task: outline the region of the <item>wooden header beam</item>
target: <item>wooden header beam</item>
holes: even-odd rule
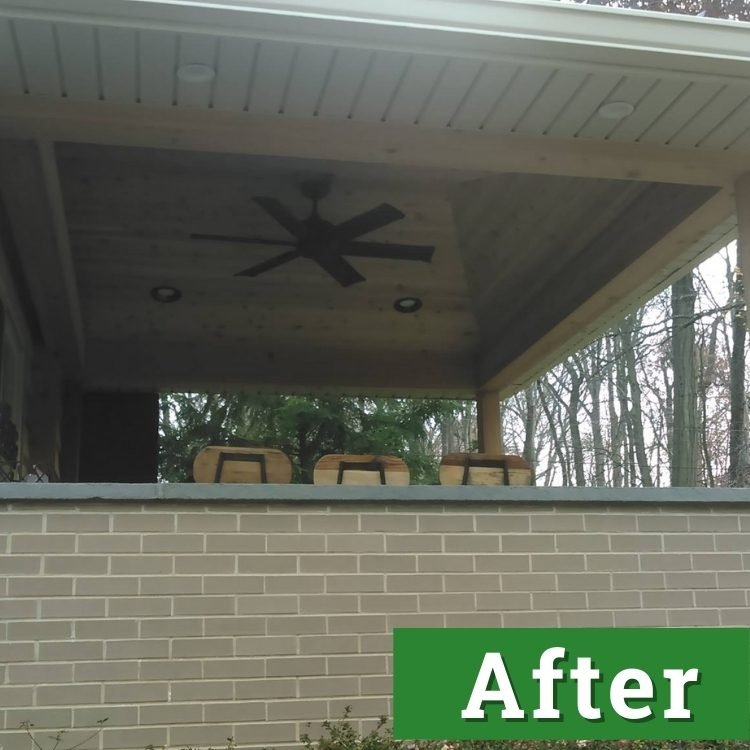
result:
[[[37,139],[70,142],[315,159],[422,168],[462,170],[483,173],[526,173],[732,187],[742,174],[750,172],[750,154],[719,151],[577,140],[557,140],[544,136],[501,135],[414,126],[408,127],[348,121],[339,122],[229,112],[173,109],[25,97],[0,97],[0,137]]]
[[[56,164],[52,144],[29,141],[0,141],[0,189],[8,214],[10,228],[46,347],[58,360],[67,375],[74,376],[81,372],[84,353],[84,338],[83,323]]]
[[[90,341],[87,350],[87,368],[84,386],[90,390],[162,390],[195,391],[252,390],[275,393],[438,397],[469,399],[477,392],[470,362],[465,358],[432,352],[356,351],[321,348],[305,350],[284,348],[276,352],[268,352],[261,346],[204,345],[198,349],[188,341]]]

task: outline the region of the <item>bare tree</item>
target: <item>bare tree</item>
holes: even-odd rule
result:
[[[697,406],[695,340],[695,309],[696,293],[693,281],[693,273],[691,272],[672,285],[672,338],[673,402],[674,415],[673,422],[671,481],[673,486],[695,486],[697,479],[696,465],[697,459]]]
[[[729,483],[734,486],[745,486],[747,479],[747,445],[745,373],[745,351],[747,327],[747,311],[744,302],[744,282],[742,273],[738,267],[732,276],[731,272],[727,273],[731,292],[732,345],[729,374],[730,384],[729,464]]]

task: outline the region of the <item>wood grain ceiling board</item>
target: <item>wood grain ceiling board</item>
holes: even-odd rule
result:
[[[541,273],[528,273],[523,294],[516,292],[499,301],[495,321],[507,334],[503,339],[502,348],[483,361],[482,368],[488,377],[506,367],[528,349],[531,341],[541,340],[561,320],[566,318],[620,274],[706,205],[719,193],[715,188],[661,184],[647,184],[640,190],[633,190],[632,183],[624,206],[585,239],[568,246],[550,246],[546,257],[553,262]],[[531,265],[530,269],[539,267],[539,263]]]
[[[151,341],[145,344],[90,340],[87,359],[89,383],[100,388],[191,391],[198,388],[218,391],[231,390],[297,393],[403,396],[423,396],[473,398],[476,392],[474,366],[464,357],[436,352],[379,350],[373,347],[357,352],[341,348],[298,348],[292,352],[285,347],[202,345],[168,341]]]
[[[469,373],[477,353],[478,332],[466,290],[447,194],[457,175],[424,174],[355,165],[312,164],[301,161],[66,145],[58,149],[61,180],[87,338],[101,378],[108,382],[116,373],[105,374],[106,359],[98,360],[96,352],[117,343],[129,351],[152,350],[154,343],[217,353],[212,382],[220,378],[221,362],[227,369],[225,376],[240,381],[243,373],[232,373],[233,350],[273,350],[282,359],[293,361],[295,351],[341,348],[368,363],[372,352],[381,352],[388,361],[398,354],[445,358]],[[253,194],[279,197],[297,216],[307,216],[311,205],[298,191],[299,180],[317,170],[335,172],[334,190],[320,205],[321,214],[335,224],[386,200],[404,211],[406,218],[372,234],[372,240],[436,246],[432,264],[356,258],[350,260],[368,281],[343,289],[312,261],[299,259],[257,278],[235,277],[236,272],[279,253],[284,248],[189,239],[191,231],[286,239],[289,235],[252,202]],[[157,304],[149,296],[150,288],[163,284],[177,286],[184,296],[176,305]],[[418,314],[405,316],[393,311],[393,302],[401,296],[419,296],[425,305]]]
[[[656,69],[646,72],[614,66],[467,58],[450,54],[433,54],[264,39],[254,40],[200,33],[142,29],[6,17],[0,18],[0,92],[152,106],[271,114],[297,118],[317,117],[507,133],[668,144],[711,149],[745,149],[749,129],[750,83],[715,79]],[[176,68],[189,62],[210,65],[217,73],[212,81],[190,84],[177,80]],[[613,100],[631,102],[637,110],[623,121],[605,120],[596,113],[601,104]]]
[[[212,386],[231,381],[260,387],[297,386],[286,376],[270,381],[281,361],[305,368],[315,352],[345,351],[360,364],[336,373],[319,364],[311,370],[320,381],[340,388],[344,371],[353,379],[345,387],[392,388],[393,372],[364,374],[362,369],[400,356],[403,364],[416,354],[445,366],[450,374],[449,394],[477,385],[476,363],[499,339],[520,342],[516,330],[539,336],[547,325],[596,289],[608,271],[601,265],[605,258],[612,273],[647,249],[665,219],[677,224],[712,191],[640,182],[513,174],[488,177],[469,173],[289,159],[64,144],[58,147],[58,163],[88,343],[90,374],[100,385],[118,383],[119,358],[103,354],[118,346],[135,359],[151,361],[162,385],[187,384],[190,352],[213,360],[197,370],[191,387],[200,387],[199,370]],[[405,211],[407,218],[379,231],[372,240],[436,245],[433,264],[351,259],[367,282],[343,289],[313,262],[301,258],[255,279],[233,276],[240,270],[279,253],[279,247],[190,240],[191,231],[285,239],[285,231],[253,204],[253,195],[278,196],[297,216],[306,216],[310,203],[298,193],[299,180],[317,171],[335,174],[333,193],[321,203],[321,215],[336,223],[386,200]],[[437,392],[444,374],[439,367],[431,373],[406,374],[402,392]],[[175,305],[160,305],[149,298],[149,289],[161,283],[180,287],[184,297]],[[406,295],[418,295],[426,304],[416,316],[402,316],[392,311],[393,300]],[[273,352],[273,363],[248,365],[246,354],[236,352]],[[176,362],[161,362],[160,352],[175,351]]]
[[[499,326],[506,325],[514,310],[525,303],[538,278],[554,278],[562,267],[611,223],[646,186],[636,182],[522,175],[511,175],[468,182],[454,201],[457,231],[472,301],[482,334],[486,338],[492,337]]]

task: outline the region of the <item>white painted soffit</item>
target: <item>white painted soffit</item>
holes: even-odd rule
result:
[[[189,32],[356,47],[365,44],[382,49],[396,49],[518,61],[568,61],[572,64],[601,64],[702,75],[747,79],[750,61],[750,27],[748,23],[538,0],[380,0],[376,4],[365,0],[223,0],[51,0],[0,0],[0,16]]]

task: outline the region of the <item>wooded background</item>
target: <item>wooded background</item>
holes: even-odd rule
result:
[[[737,264],[737,248],[733,243],[614,326],[606,334],[572,355],[503,405],[503,433],[506,452],[520,454],[533,466],[536,484],[615,487],[713,486],[748,486],[750,482],[747,401],[747,318],[742,275]],[[409,463],[413,483],[436,483],[438,458],[448,452],[476,450],[476,411],[472,401],[326,398],[225,394],[163,394],[161,401],[161,478],[165,481],[190,481],[193,456],[206,444],[262,445],[282,448],[293,460],[296,481],[311,482],[313,464],[325,453],[374,453],[400,455]],[[750,3],[745,0],[583,0],[588,3],[750,21]]]
[[[572,355],[504,404],[503,433],[506,452],[522,455],[534,468],[536,484],[621,487],[706,486],[747,486],[750,482],[747,405],[747,329],[742,276],[736,265],[736,247],[731,245],[630,315],[596,341]],[[192,458],[206,444],[262,445],[282,448],[294,462],[296,481],[311,482],[313,464],[325,453],[375,453],[400,455],[409,463],[413,483],[436,483],[438,458],[448,452],[476,450],[476,414],[474,402],[427,399],[328,398],[227,393],[221,394],[164,394],[161,401],[161,477],[167,481],[190,481]]]

